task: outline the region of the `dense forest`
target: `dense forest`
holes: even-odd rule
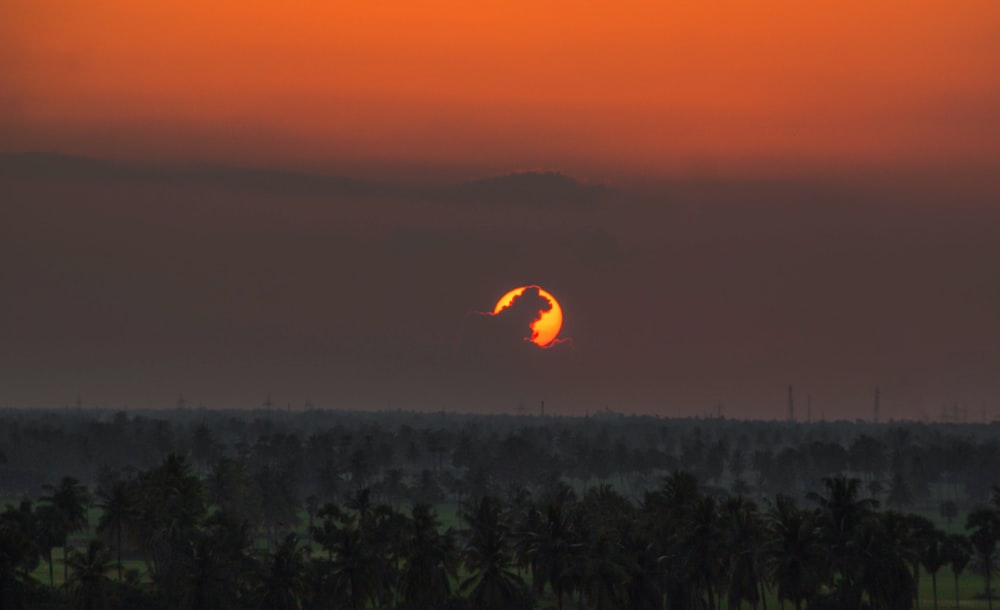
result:
[[[938,579],[953,581],[949,606],[970,600],[992,608],[990,588],[1000,530],[1000,425],[838,422],[806,423],[628,417],[608,413],[582,418],[381,412],[180,410],[129,412],[65,410],[0,410],[0,608],[466,608],[723,609],[768,607],[906,609],[930,599],[938,607]]]

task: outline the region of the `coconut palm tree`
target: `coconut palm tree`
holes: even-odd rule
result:
[[[35,508],[35,517],[37,529],[36,543],[38,544],[41,555],[47,562],[50,582],[50,587],[54,587],[54,569],[53,548],[62,544],[65,539],[65,518],[62,512],[53,505],[45,503],[39,503]]]
[[[541,592],[547,584],[556,597],[558,610],[563,610],[563,598],[567,593],[572,594],[575,579],[572,568],[582,547],[582,542],[571,515],[575,505],[557,501],[547,505],[545,509],[545,515],[536,526],[525,533],[526,553],[532,567],[532,581],[536,591]]]
[[[698,594],[706,597],[709,610],[717,609],[716,590],[723,581],[723,556],[724,544],[720,516],[716,500],[710,496],[701,496],[693,505],[686,521],[679,532],[678,542],[687,564],[686,578],[691,582]]]
[[[765,572],[776,586],[779,601],[790,600],[795,604],[796,610],[801,610],[803,600],[817,591],[821,583],[826,551],[819,536],[814,512],[797,508],[793,499],[780,494],[769,507],[766,516],[766,540],[763,546],[763,564]]]
[[[858,571],[861,566],[860,549],[857,538],[869,523],[878,504],[874,499],[860,497],[861,483],[858,479],[839,476],[823,478],[826,495],[810,492],[807,497],[818,504],[817,523],[823,541],[830,553],[834,569],[839,577],[835,584],[842,607],[859,607],[862,592],[858,582]]]
[[[98,505],[102,513],[97,525],[97,533],[111,533],[115,538],[117,571],[118,580],[122,581],[122,546],[123,530],[131,523],[135,516],[135,506],[133,490],[133,486],[127,481],[115,479],[109,489],[99,489],[97,493],[99,501]]]
[[[38,564],[38,552],[29,535],[13,520],[4,515],[0,520],[0,608],[22,609],[26,591],[32,581],[31,572]]]
[[[273,552],[265,558],[264,570],[259,588],[260,606],[261,610],[299,610],[300,600],[304,591],[305,549],[300,546],[298,537],[294,533],[286,535]]]
[[[967,516],[966,529],[972,530],[969,539],[980,560],[985,580],[988,608],[992,610],[992,604],[991,575],[994,570],[994,563],[993,556],[1000,534],[1000,515],[994,509],[982,508],[972,512]]]
[[[618,607],[624,593],[624,587],[628,579],[628,568],[620,533],[615,529],[605,525],[593,530],[585,539],[585,545],[581,560],[581,589],[596,610],[605,610]]]
[[[332,578],[332,592],[338,599],[346,602],[353,610],[360,610],[376,599],[379,587],[380,563],[374,548],[367,544],[356,516],[336,511],[324,511],[326,515],[324,519],[325,523],[317,533],[317,539],[328,552],[329,572]],[[333,519],[337,519],[339,524],[333,523]]]
[[[440,523],[432,507],[425,504],[417,504],[413,506],[411,518],[407,520],[403,534],[401,554],[403,564],[400,590],[404,602],[415,608],[431,608],[446,601],[451,595],[450,580],[456,577],[458,565],[458,556],[454,541],[450,530],[443,533],[439,533]]]
[[[515,571],[508,538],[509,526],[502,518],[502,505],[496,497],[484,496],[467,505],[460,515],[469,527],[465,531],[465,544],[462,553],[463,562],[470,574],[460,585],[460,590],[467,593],[469,600],[475,607],[492,610],[520,610],[528,606],[523,581]]]
[[[913,595],[915,599],[919,598],[919,581],[922,570],[922,549],[931,542],[937,530],[932,522],[924,516],[915,514],[906,514],[905,518],[909,529],[911,568],[913,574],[914,586]]]
[[[728,551],[724,568],[727,593],[727,607],[739,607],[742,601],[746,601],[756,608],[762,597],[761,548],[764,536],[762,523],[755,503],[743,497],[729,497],[722,503],[721,510],[722,543]]]
[[[374,508],[361,533],[363,543],[368,549],[374,565],[376,580],[376,596],[378,605],[384,607],[389,605],[398,587],[402,557],[402,544],[407,518],[386,504],[377,504]]]
[[[205,490],[200,480],[192,474],[190,467],[184,458],[170,454],[159,467],[140,473],[135,482],[135,507],[134,528],[137,541],[144,553],[147,565],[156,587],[163,593],[174,596],[183,591],[183,581],[186,569],[185,564],[190,559],[192,548],[199,536],[198,529],[206,515]]]
[[[225,511],[218,511],[209,517],[192,545],[190,555],[184,563],[184,573],[182,589],[180,593],[181,607],[187,610],[226,610],[238,607],[241,598],[245,597],[247,575],[258,572],[258,566],[251,556],[253,543],[248,524],[238,521],[237,517]]]
[[[870,606],[875,610],[910,610],[916,597],[915,580],[911,566],[917,560],[909,518],[903,514],[893,511],[888,511],[863,524],[856,540],[859,553],[859,582],[867,594]]]
[[[649,537],[659,555],[658,560],[662,577],[661,587],[666,598],[668,607],[685,609],[703,606],[694,583],[688,576],[690,569],[687,545],[690,537],[689,524],[693,518],[693,513],[702,496],[697,480],[693,475],[682,471],[676,471],[664,478],[659,488],[646,494],[641,509],[642,520],[649,531]]]
[[[45,486],[49,494],[43,497],[42,501],[52,506],[62,514],[63,538],[64,558],[68,557],[68,538],[72,534],[85,529],[87,525],[87,509],[90,502],[90,494],[86,487],[75,478],[66,476],[60,482],[57,486]],[[64,581],[68,581],[69,562],[64,562]]]
[[[67,588],[74,600],[74,607],[80,610],[102,610],[106,608],[111,594],[112,583],[107,574],[114,569],[114,563],[111,559],[111,552],[98,540],[91,540],[86,551],[72,550],[66,560],[66,564],[72,567],[72,578],[66,581]]]
[[[938,599],[936,577],[937,572],[948,562],[945,533],[935,527],[917,543],[920,562],[923,567],[931,577],[932,581],[933,609],[938,610]]]
[[[970,541],[965,536],[958,534],[949,534],[945,540],[945,555],[954,577],[956,609],[960,606],[959,583],[959,577],[970,561],[973,553],[973,549]]]

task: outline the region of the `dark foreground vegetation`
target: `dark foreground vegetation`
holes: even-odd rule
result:
[[[995,548],[1000,536],[1000,429],[993,425],[828,423],[802,424],[613,417],[563,418],[310,412],[306,413],[181,411],[139,414],[67,410],[0,412],[0,488],[7,505],[0,517],[0,608],[302,608],[499,609],[558,608],[703,610],[774,607],[901,610],[915,607],[922,581],[930,580],[934,608],[939,577],[966,583],[966,597],[979,596],[988,608]],[[973,589],[968,574],[980,575]]]

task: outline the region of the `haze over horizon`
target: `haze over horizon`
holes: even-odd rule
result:
[[[935,419],[956,403],[978,417],[1000,417],[1000,4],[983,0],[947,7],[931,1],[805,5],[788,0],[720,5],[631,2],[583,7],[567,2],[300,3],[51,1],[7,2],[0,13],[0,406],[63,406],[77,399],[111,408],[170,407],[182,392],[190,405],[258,407],[268,392],[283,405],[511,412],[544,399],[552,414],[581,414],[598,410],[684,415],[783,418],[789,383],[801,408],[811,394],[813,418],[870,418],[873,388],[882,388],[882,418]],[[537,283],[560,299],[570,342],[545,351],[481,317],[507,289]]]

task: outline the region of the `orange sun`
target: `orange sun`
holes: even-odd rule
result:
[[[537,288],[540,296],[548,301],[551,306],[550,310],[539,310],[539,317],[531,323],[532,336],[526,338],[541,347],[549,346],[556,338],[561,328],[563,321],[562,310],[557,300],[549,293],[538,286],[522,286],[509,291],[500,298],[496,304],[493,312],[494,316],[510,305],[514,299],[524,293],[528,288]]]

